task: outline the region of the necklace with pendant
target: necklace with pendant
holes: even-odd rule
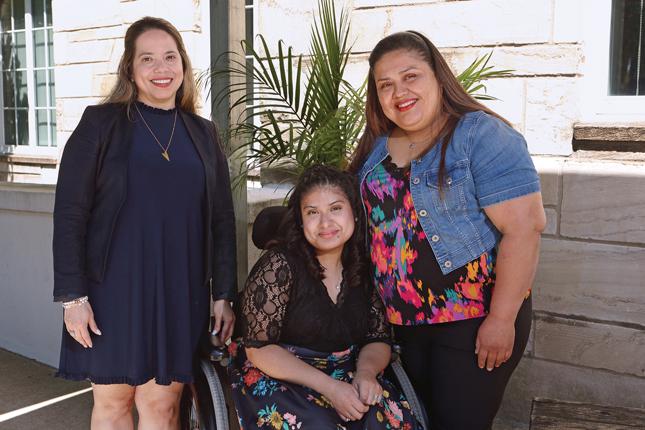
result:
[[[161,144],[159,140],[150,127],[144,118],[136,103],[133,103],[138,113],[144,124],[156,142],[162,150],[161,156],[167,161],[170,161],[168,150],[172,142],[172,139],[174,134],[177,116],[177,109],[175,109],[173,124],[171,133],[167,144],[165,147]]]

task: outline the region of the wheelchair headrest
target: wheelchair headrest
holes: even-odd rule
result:
[[[258,214],[253,224],[252,231],[252,241],[257,248],[261,249],[265,249],[269,241],[278,237],[279,229],[283,218],[287,211],[287,207],[281,206],[270,206],[261,210]]]

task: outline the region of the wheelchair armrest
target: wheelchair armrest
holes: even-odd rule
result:
[[[402,349],[400,345],[398,344],[392,344],[391,347],[391,356],[390,363],[391,363],[397,360],[401,354]]]
[[[212,362],[219,362],[223,367],[227,365],[230,359],[228,349],[226,345],[222,345],[217,342],[213,342],[214,338],[218,340],[218,338],[209,334],[207,336],[203,336],[199,343],[198,352],[199,356]]]

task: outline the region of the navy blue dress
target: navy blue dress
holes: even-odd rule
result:
[[[206,202],[204,166],[179,115],[169,151],[170,162],[163,158],[161,149],[141,120],[137,110],[133,109],[134,123],[127,181],[127,195],[114,228],[104,279],[101,283],[90,283],[89,298],[101,336],[92,334],[93,348],[84,349],[64,330],[58,375],[68,379],[81,380],[86,379],[99,384],[123,383],[133,385],[141,385],[154,378],[158,384],[167,385],[174,381],[187,383],[192,381],[192,359],[199,338],[208,324],[210,296],[208,286],[203,284],[205,238],[204,206]],[[137,103],[143,117],[163,145],[167,145],[176,110],[161,110]]]

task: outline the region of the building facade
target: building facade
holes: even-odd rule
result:
[[[366,77],[368,53],[379,39],[392,32],[411,29],[422,31],[437,45],[457,73],[477,57],[493,50],[492,65],[513,71],[509,77],[487,81],[488,93],[499,99],[487,104],[509,120],[525,136],[542,180],[542,193],[548,219],[534,291],[534,326],[529,348],[510,385],[500,415],[500,425],[526,429],[532,398],[538,397],[645,408],[645,226],[645,55],[642,0],[337,0],[337,8],[345,7],[351,19],[353,50],[346,78],[357,85]],[[56,362],[61,317],[59,308],[51,303],[51,214],[57,161],[60,151],[86,105],[99,101],[112,86],[126,26],[143,15],[161,16],[173,22],[182,33],[195,68],[202,71],[210,64],[215,22],[232,27],[244,25],[265,36],[272,48],[280,39],[300,53],[307,54],[316,0],[249,0],[245,19],[244,15],[211,16],[216,1],[115,0],[78,2],[67,0],[5,0],[0,2],[3,64],[3,141],[0,145],[0,294],[0,346],[51,364]],[[269,190],[249,190],[249,220],[264,205],[283,197]],[[201,114],[210,115],[209,103],[204,102]],[[250,264],[258,254],[250,247]]]

